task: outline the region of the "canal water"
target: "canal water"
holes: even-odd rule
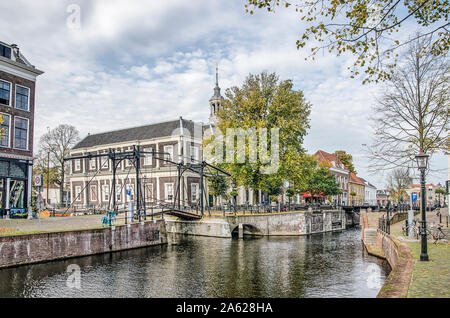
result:
[[[389,264],[367,254],[362,247],[360,230],[354,229],[341,232],[318,234],[300,237],[275,237],[239,240],[218,238],[186,236],[177,238],[177,245],[152,247],[134,250],[0,270],[0,297],[222,297],[375,297],[389,272]]]

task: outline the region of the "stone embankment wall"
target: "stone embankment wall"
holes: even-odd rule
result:
[[[206,219],[201,221],[189,221],[167,220],[167,231],[171,233],[219,237],[231,237],[233,232],[237,232],[240,228],[242,234],[247,234],[269,236],[289,236],[304,235],[341,230],[345,229],[346,220],[344,211],[325,211],[321,212],[299,212],[285,213],[263,214],[257,214],[230,216]]]
[[[231,232],[229,223],[225,219],[221,218],[213,218],[205,220],[199,221],[185,221],[174,219],[176,218],[170,219],[166,218],[166,228],[168,233],[181,234],[215,237],[227,238],[231,238]]]
[[[133,224],[129,226],[118,226],[114,228],[97,229],[49,233],[45,233],[15,236],[0,237],[0,268],[41,262],[117,251],[167,243],[167,238],[164,221],[157,221],[155,222],[149,222]]]
[[[391,268],[391,271],[382,288],[377,296],[379,298],[403,298],[407,297],[414,262],[409,248],[406,244],[401,242],[394,236],[383,232],[373,227],[369,227],[370,225],[368,221],[366,212],[363,212],[362,217],[362,240],[365,247],[369,254],[382,258],[387,260]],[[376,231],[376,238],[374,242],[372,238],[367,236]]]
[[[378,230],[377,235],[377,239],[384,253],[387,260],[391,266],[392,270],[380,291],[377,297],[380,298],[406,298],[407,296],[414,264],[414,261],[410,249],[406,244],[399,241],[395,236],[387,234]]]

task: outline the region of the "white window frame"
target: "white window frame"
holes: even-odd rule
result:
[[[0,148],[11,148],[11,126],[12,118],[11,114],[4,113],[0,112],[1,115],[7,115],[9,117],[8,132],[8,146],[4,146],[0,145]]]
[[[96,185],[91,185],[90,187],[90,191],[89,196],[90,200],[96,201],[98,202],[99,201],[98,198],[99,200],[98,195],[98,186]],[[96,199],[94,200],[92,197],[93,191],[91,190],[95,189],[96,193]]]
[[[24,111],[30,112],[30,105],[31,93],[31,89],[28,87],[22,85],[16,84],[15,87],[15,94],[14,104],[14,108]],[[24,88],[28,90],[28,102],[27,109],[25,109],[17,108],[17,98],[16,100],[17,94],[17,87],[19,87]]]
[[[191,202],[196,202],[198,201],[199,185],[198,183],[191,183]],[[195,187],[196,191],[194,192],[194,189]],[[194,198],[194,194],[195,192],[195,200]]]
[[[14,145],[13,149],[25,151],[29,151],[29,135],[30,131],[29,129],[30,124],[30,120],[27,118],[19,116],[15,116],[14,119],[14,140],[13,145]],[[26,145],[26,149],[18,148],[16,147],[15,128],[16,130],[15,125],[16,118],[23,119],[27,121],[27,132]]]
[[[120,183],[116,183],[116,201],[122,201],[122,185]]]
[[[153,158],[152,154],[145,154],[144,159],[144,165],[145,165],[149,166],[153,164]],[[153,150],[153,148],[146,148],[145,151],[148,152],[152,152]]]
[[[81,170],[81,159],[75,159],[75,164],[74,171],[78,171],[79,173]]]
[[[82,200],[81,196],[82,190],[81,186],[77,186],[73,187],[75,188],[75,197],[77,202],[83,201]]]
[[[89,161],[90,166],[91,170],[96,169],[96,158],[91,158]]]
[[[165,183],[165,201],[172,201],[174,198],[174,183]],[[172,190],[171,193],[172,191],[172,199],[169,199],[169,193],[168,189],[170,185]]]
[[[125,168],[132,167],[133,165],[133,163],[131,159],[124,159],[125,167]]]
[[[199,147],[197,146],[191,146],[191,161],[194,162],[198,162],[199,160]]]
[[[146,201],[148,201],[153,202],[154,200],[153,183],[146,183],[145,186],[145,197]]]
[[[98,169],[104,169],[109,168],[109,161],[107,156],[104,156],[100,157],[100,168]],[[105,164],[106,161],[106,166]]]
[[[109,200],[109,186],[108,184],[104,184],[101,186],[102,192],[102,202],[108,202]],[[108,197],[107,199],[105,196],[106,194]],[[106,189],[107,191],[104,190]]]
[[[10,95],[9,104],[4,104],[0,103],[0,105],[9,106],[7,107],[12,107],[12,94],[13,86],[12,82],[7,81],[2,79],[0,79],[0,81],[7,83],[11,84],[10,85]]]
[[[174,159],[174,145],[167,145],[162,149],[164,149],[164,153],[169,153],[169,157],[165,159],[167,159],[173,161]]]

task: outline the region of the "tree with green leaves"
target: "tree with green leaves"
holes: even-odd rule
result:
[[[345,153],[347,152],[343,150],[339,150],[334,152],[334,155],[343,163],[347,170],[348,170],[356,175],[357,173],[353,164],[353,158],[351,154]]]
[[[359,76],[364,72],[363,84],[369,81],[383,81],[391,77],[394,68],[398,60],[398,52],[407,44],[428,35],[433,38],[430,45],[424,49],[423,54],[427,56],[442,56],[448,53],[450,40],[449,25],[448,21],[450,10],[449,1],[413,0],[396,1],[390,0],[351,0],[329,1],[299,1],[295,3],[285,0],[246,0],[245,8],[248,13],[253,14],[255,9],[265,9],[270,12],[274,12],[278,8],[294,9],[306,26],[296,44],[298,49],[307,49],[313,61],[318,53],[325,52],[340,55],[350,52],[354,57],[353,67],[349,67],[352,77]],[[422,34],[413,33],[418,31]]]
[[[40,149],[38,153],[35,157],[33,165],[33,175],[43,175],[43,179],[44,188],[47,184],[47,180],[49,176],[49,185],[53,184],[60,185],[59,171],[57,167],[54,167],[52,161],[48,162],[48,154],[41,150]]]
[[[259,151],[256,160],[250,160],[249,137],[245,136],[245,151],[237,149],[237,142],[234,149],[234,156],[240,155],[245,157],[243,162],[234,161],[221,163],[220,166],[232,174],[236,185],[255,190],[257,201],[259,203],[258,190],[273,194],[283,180],[291,181],[294,171],[301,171],[297,168],[305,151],[302,145],[305,136],[309,127],[309,118],[311,105],[306,100],[302,91],[294,90],[292,80],[282,80],[274,73],[261,72],[263,73],[255,75],[250,74],[246,79],[241,87],[234,87],[227,89],[222,109],[218,113],[218,128],[225,136],[227,129],[241,129],[245,131],[253,129],[258,137],[258,149],[262,148],[260,136],[263,130],[279,129],[278,139],[279,163],[278,169],[269,173],[264,173],[265,162]],[[276,153],[272,146],[272,133],[267,133],[268,154]],[[207,143],[216,137],[212,137]]]
[[[324,167],[317,167],[314,171],[310,179],[307,184],[307,190],[312,196],[319,195],[326,195],[324,196],[333,195],[338,195],[340,192],[340,188],[338,184],[334,175],[330,173],[328,169]]]
[[[214,200],[214,204],[216,207],[217,203],[217,199],[222,196],[225,196],[229,187],[228,183],[225,177],[221,176],[216,176],[208,178],[209,194],[213,196]]]
[[[441,203],[441,194],[444,199],[444,205],[445,203],[445,198],[447,194],[446,190],[439,188],[435,190],[435,192],[438,196],[439,204]]]

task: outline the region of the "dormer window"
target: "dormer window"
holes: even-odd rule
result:
[[[8,47],[4,45],[0,44],[0,56],[10,59],[11,59],[11,48]]]

